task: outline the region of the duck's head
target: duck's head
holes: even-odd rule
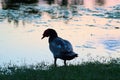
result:
[[[43,34],[43,37],[41,39],[45,38],[46,37],[57,37],[58,36],[55,30],[53,29],[46,29]]]

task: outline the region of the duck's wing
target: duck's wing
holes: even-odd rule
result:
[[[65,50],[63,51],[69,52],[73,51],[73,50],[72,46],[70,42],[66,40],[64,40],[64,48]]]
[[[51,41],[49,46],[50,48],[50,49],[54,55],[54,56],[58,55],[57,56],[62,54],[63,53],[72,52],[73,50],[72,46],[70,42],[61,38],[58,37],[56,38],[52,41]]]

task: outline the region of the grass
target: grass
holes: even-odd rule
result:
[[[52,65],[48,66],[48,65],[42,63],[37,65],[25,66],[27,65],[23,66],[18,66],[14,65],[2,68],[0,68],[0,80],[120,80],[120,63],[117,62],[119,61],[113,60],[111,62],[105,63],[104,64],[97,61],[95,62],[86,62],[81,64],[75,65],[63,66],[55,67]]]

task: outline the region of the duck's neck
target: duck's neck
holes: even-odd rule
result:
[[[49,39],[49,43],[55,39],[55,38],[59,36],[57,35],[56,31],[54,31],[50,33]]]
[[[54,40],[54,39],[58,37],[57,33],[56,35],[53,35],[49,37],[49,43]]]

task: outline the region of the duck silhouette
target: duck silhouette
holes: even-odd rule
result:
[[[46,38],[44,37],[49,37],[49,41],[48,39],[49,44],[49,48],[52,53],[53,53],[54,59],[54,65],[57,66],[57,64],[56,63],[58,58],[64,60],[64,64],[66,67],[66,60],[71,60],[78,56],[79,55],[74,52],[73,53],[73,49],[71,43],[68,41],[59,37],[58,36],[57,32],[53,29],[46,29],[43,34],[43,37],[40,39]]]

